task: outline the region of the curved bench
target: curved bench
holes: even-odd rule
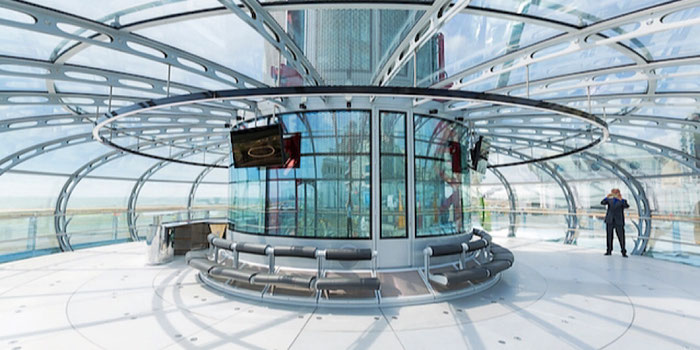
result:
[[[481,238],[475,241],[466,242],[459,244],[451,244],[428,246],[425,250],[425,263],[424,272],[428,279],[441,285],[449,287],[466,282],[477,283],[497,274],[511,267],[514,262],[514,255],[507,249],[501,246],[491,242],[491,236],[483,230],[474,229],[473,234]],[[460,254],[459,270],[453,271],[441,272],[433,274],[430,273],[430,258],[438,256],[453,255]],[[472,256],[479,266],[467,269],[464,259],[465,254],[469,252],[474,252],[479,251],[490,251],[490,259],[485,263],[481,264]],[[462,248],[460,252],[458,245]]]
[[[376,254],[370,249],[340,248],[342,249],[327,249],[320,254],[323,260],[348,261],[372,261],[372,277],[325,277],[325,273],[321,264],[318,278],[315,284],[315,289],[320,290],[379,290],[380,286],[380,282],[376,275],[375,260]]]
[[[214,250],[215,263],[207,260],[206,252],[190,252],[191,259],[187,259],[187,263],[201,271],[211,276],[231,279],[257,285],[293,287],[319,290],[379,290],[380,282],[376,275],[376,253],[370,249],[360,249],[348,248],[319,250],[315,247],[305,246],[279,246],[275,247],[265,244],[243,242],[241,243],[220,238],[214,234],[210,234],[207,239]],[[326,277],[323,261],[365,261],[372,260],[372,277]],[[316,276],[302,276],[291,274],[275,273],[275,257],[285,257],[309,259],[317,260],[318,267]],[[239,263],[239,257],[241,253],[267,256],[269,264],[268,271],[263,272],[240,268]],[[228,267],[218,264],[221,250],[228,251],[232,254],[232,266]]]

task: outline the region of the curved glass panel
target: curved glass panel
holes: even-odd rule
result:
[[[137,33],[208,59],[249,76],[260,81],[264,73],[270,71],[264,67],[264,47],[265,39],[237,16],[233,14],[220,16],[200,18],[152,27],[135,31]]]
[[[584,26],[623,14],[664,2],[657,0],[643,0],[631,2],[623,2],[612,0],[595,1],[579,0],[560,2],[553,1],[531,2],[526,2],[515,0],[475,0],[470,3],[470,6],[474,6],[492,8],[502,10],[509,12],[526,14],[567,23],[579,26]]]
[[[0,55],[13,56],[44,60],[48,60],[52,57],[53,50],[63,39],[60,37],[2,25],[0,25],[0,31],[2,34],[0,37]],[[27,46],[26,43],[33,43]]]
[[[288,134],[301,133],[300,168],[284,169],[230,168],[230,191],[231,203],[230,218],[238,232],[286,236],[326,238],[370,238],[370,162],[369,111],[329,111],[279,115]]]
[[[468,140],[468,129],[460,124],[428,116],[416,115],[414,119],[415,147],[415,179],[416,213],[416,237],[459,234],[471,231],[469,194],[470,182],[470,176],[468,172],[454,172],[450,152],[450,142],[455,142],[459,145],[464,145]]]
[[[435,81],[447,78],[465,69],[515,50],[563,33],[558,30],[529,23],[511,21],[497,18],[460,13],[444,25],[436,36],[438,51],[438,55],[442,57],[443,66],[427,73],[440,72],[440,77],[428,76],[419,73],[419,86],[425,86],[429,79]],[[469,87],[470,90],[489,90]],[[501,40],[501,44],[495,44],[493,40]],[[426,45],[421,51],[429,50]]]
[[[379,116],[380,142],[380,153],[381,233],[380,238],[398,238],[407,236],[406,206],[407,186],[406,178],[407,174],[406,147],[406,113],[381,112]]]

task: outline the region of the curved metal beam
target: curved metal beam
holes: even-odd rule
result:
[[[306,81],[311,85],[325,85],[324,80],[294,41],[277,22],[257,0],[238,0],[247,8],[247,12],[242,9],[231,0],[218,0],[222,4],[262,36],[287,60],[287,64],[291,65],[301,76]]]
[[[514,51],[492,60],[475,65],[431,86],[435,88],[441,88],[451,85],[450,89],[459,89],[473,82],[462,81],[462,79],[479,72],[486,72],[476,79],[481,80],[538,62],[602,45],[613,44],[625,39],[632,38],[660,30],[669,29],[673,27],[663,23],[659,19],[669,13],[697,6],[692,2],[678,1],[655,6],[599,22],[537,43]],[[588,36],[600,37],[598,33],[617,28],[631,22],[640,21],[651,18],[652,20],[641,23],[640,28],[635,30],[630,33],[591,42],[585,41]],[[533,59],[534,54],[542,49],[567,42],[571,42],[568,47],[554,53]],[[498,69],[493,69],[504,63],[522,58],[518,63],[506,68]],[[647,61],[635,53],[635,56],[628,56],[637,63],[643,64]]]
[[[693,132],[700,133],[700,122],[692,120],[664,117],[660,117],[636,115],[610,115],[606,116],[610,121],[609,127],[619,126],[621,125],[633,127],[644,128],[652,127],[658,129],[665,129],[686,132]],[[563,123],[558,115],[528,114],[499,114],[494,112],[492,116],[482,117],[469,117],[468,121],[478,127],[498,127],[502,126],[507,127],[517,125],[535,125],[558,123]],[[456,118],[462,116],[459,114],[450,114]],[[600,114],[595,114],[599,117],[605,117]]]
[[[246,84],[256,87],[262,87],[266,85],[246,75],[219,64],[190,53],[132,33],[119,30],[103,23],[97,22],[62,12],[24,2],[12,2],[10,6],[1,6],[30,15],[36,19],[36,24],[22,23],[1,19],[0,24],[65,38],[77,41],[84,44],[98,46],[126,53],[174,67],[229,85],[239,88],[247,88]],[[64,23],[81,29],[76,33],[80,34],[83,29],[97,33],[90,36],[83,36],[70,33],[59,28],[57,23]],[[61,54],[56,59],[61,61]]]
[[[645,192],[643,184],[635,179],[633,175],[615,163],[603,157],[587,152],[581,152],[576,156],[594,161],[601,167],[606,169],[619,178],[628,188],[632,194],[637,206],[639,222],[636,226],[638,230],[638,238],[635,242],[635,246],[631,253],[635,255],[640,255],[645,251],[647,242],[651,231],[651,213],[648,199]],[[530,146],[559,151],[566,151],[569,147],[551,144],[534,143]],[[532,140],[515,136],[507,135],[502,135],[499,137],[510,139],[514,141],[532,142]],[[575,242],[575,236],[572,236],[572,242]]]
[[[471,0],[457,0],[453,5],[451,0],[434,0],[430,6],[414,24],[391,54],[388,55],[386,60],[376,70],[371,81],[371,85],[386,86],[401,69],[429,39],[441,29],[443,25],[468,5]]]
[[[496,168],[488,168],[498,179],[503,185],[505,189],[507,194],[510,207],[509,220],[509,232],[508,237],[515,237],[516,229],[516,210],[517,208],[515,195],[510,184],[502,173]]]
[[[104,120],[97,124],[93,130],[95,140],[112,147],[136,154],[157,159],[167,160],[167,158],[151,155],[126,149],[108,140],[101,134],[101,130],[108,125],[128,116],[135,115],[143,111],[150,111],[166,107],[205,102],[212,100],[234,100],[244,98],[254,99],[258,98],[329,97],[340,97],[355,96],[373,99],[377,97],[406,98],[426,98],[472,102],[477,101],[526,108],[554,113],[567,116],[596,128],[590,132],[598,136],[589,143],[576,149],[572,153],[584,150],[592,147],[607,139],[608,132],[606,123],[602,119],[580,110],[547,102],[517,97],[458,90],[445,90],[422,88],[394,87],[359,86],[322,86],[320,87],[282,87],[257,89],[212,91],[172,97],[147,101],[104,114]],[[221,167],[217,165],[181,161],[181,163],[193,165]],[[557,156],[549,156],[540,160],[550,159],[571,154],[567,153]],[[517,165],[513,164],[503,164],[498,166]]]
[[[55,150],[70,146],[92,142],[94,141],[92,133],[81,133],[36,144],[13,153],[0,159],[0,175],[1,175],[16,166],[30,159],[46,153]],[[201,134],[216,135],[227,135],[227,132],[219,132],[219,128],[203,125],[172,125],[168,126],[158,126],[139,128],[134,128],[126,130],[129,134],[127,135],[122,131],[115,132],[114,137],[139,137],[143,136],[152,137],[165,134],[176,136],[174,133],[168,133],[168,129],[181,129],[180,134],[189,133],[192,138],[202,137]],[[202,129],[198,132],[192,131],[192,129]],[[154,140],[145,140],[149,142]]]
[[[115,160],[131,154],[121,151],[113,151],[102,155],[86,163],[71,174],[64,184],[57,198],[54,213],[54,228],[61,251],[72,251],[73,249],[70,243],[70,237],[67,228],[69,222],[66,218],[68,202],[73,192],[79,183],[94,170]],[[193,138],[191,136],[181,136],[171,138],[158,140],[130,146],[132,148],[137,148],[141,150],[153,149],[162,147],[173,146],[176,141]]]
[[[129,229],[130,236],[133,241],[139,241],[138,231],[136,227],[136,222],[137,218],[136,211],[136,206],[140,192],[149,178],[164,167],[172,163],[169,161],[160,161],[148,169],[139,177],[131,191],[127,204],[127,222]],[[180,152],[172,156],[173,159],[178,159],[191,156],[203,152],[220,148],[228,145],[228,140],[225,141],[212,143],[199,148]]]
[[[110,105],[110,96],[106,95],[89,93],[58,93],[35,91],[0,91],[0,105],[65,105],[83,107],[99,107],[106,111]],[[211,116],[224,113],[233,120],[232,112],[238,109],[247,109],[245,108],[237,108],[233,106],[216,107],[207,103],[208,104],[194,104],[187,110],[180,109],[177,113],[182,114],[187,113],[193,115]],[[138,97],[119,95],[121,96],[112,96],[112,108],[118,101],[130,103],[129,105],[144,101],[144,97]],[[82,114],[86,117],[92,117],[94,114]],[[240,103],[244,103],[242,99]]]
[[[189,192],[187,206],[187,212],[188,220],[192,220],[192,211],[194,203],[196,192],[203,179],[215,168],[211,167],[207,167],[197,176],[193,182]],[[218,164],[229,157],[229,155],[224,155],[215,161],[214,164]]]
[[[573,193],[567,182],[555,169],[543,162],[530,163],[538,168],[554,179],[554,180],[562,190],[567,204],[568,212],[566,219],[568,229],[565,236],[564,243],[571,244],[574,242],[576,230],[578,225],[577,209]],[[533,159],[531,157],[519,152],[492,145],[490,147],[498,153],[521,159],[525,161]]]
[[[689,168],[693,171],[700,173],[700,168],[698,165],[700,158],[667,146],[627,136],[615,134],[610,134],[608,138],[608,142],[628,147],[633,147],[644,150],[650,154],[668,159],[679,163]],[[530,130],[529,135],[536,135],[546,137],[557,137],[553,133],[558,133],[560,137],[570,139],[569,134],[577,138],[591,138],[589,134],[579,135],[582,131],[570,129],[549,127],[543,127],[525,126],[512,124],[510,125],[500,125],[494,128],[498,130],[497,132],[491,132],[488,127],[480,126],[475,130],[485,135],[490,135],[496,137],[504,137],[508,135],[503,133],[509,131],[514,134],[520,135],[522,130]],[[529,139],[537,143],[547,143],[551,141],[544,139]]]

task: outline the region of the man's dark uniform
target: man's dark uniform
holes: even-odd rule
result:
[[[625,222],[624,221],[624,209],[629,208],[629,205],[625,199],[620,200],[620,199],[613,197],[606,197],[601,201],[601,205],[607,205],[607,210],[605,218],[607,237],[607,246],[606,255],[609,255],[613,249],[613,229],[615,229],[621,248],[622,255],[626,256],[624,229]]]

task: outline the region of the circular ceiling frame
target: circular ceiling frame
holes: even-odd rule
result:
[[[482,102],[538,110],[570,117],[588,124],[598,130],[597,138],[593,137],[589,143],[562,153],[520,162],[488,165],[493,168],[519,165],[544,161],[563,157],[588,150],[606,141],[609,136],[607,123],[602,119],[592,114],[573,108],[549,102],[506,95],[458,90],[400,87],[354,86],[310,86],[306,87],[284,87],[224,90],[200,92],[144,101],[104,114],[101,121],[94,127],[92,133],[95,140],[110,147],[136,155],[183,164],[219,168],[227,168],[231,166],[200,162],[185,161],[145,153],[119,145],[106,138],[104,131],[115,131],[108,125],[123,118],[143,112],[176,106],[213,101],[233,101],[245,99],[266,99],[316,97],[340,97],[347,98],[352,96],[401,98],[438,100],[448,104],[456,102]],[[280,113],[300,112],[304,108],[297,110],[280,111]],[[593,135],[593,129],[583,130]]]

